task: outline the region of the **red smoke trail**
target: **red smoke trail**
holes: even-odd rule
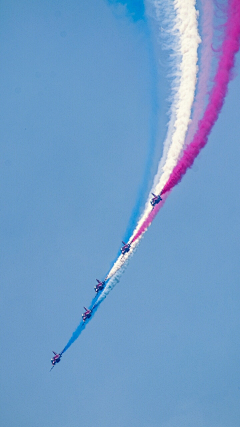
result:
[[[170,190],[179,183],[189,167],[191,167],[200,150],[206,145],[211,130],[217,119],[223,105],[227,92],[229,82],[231,78],[231,72],[234,65],[235,54],[238,53],[240,41],[240,0],[229,0],[228,13],[227,11],[228,18],[225,27],[225,35],[221,49],[221,54],[216,75],[214,79],[214,85],[210,95],[208,104],[203,117],[199,122],[198,129],[193,140],[184,151],[182,157],[173,170],[161,193],[163,195],[163,201],[158,204],[151,212],[133,238],[132,243],[138,239],[146,230],[150,225],[164,203]]]
[[[150,225],[155,217],[159,211],[163,206],[166,200],[168,195],[166,194],[162,197],[162,201],[154,207],[154,208],[150,213],[141,226],[137,232],[134,236],[131,242],[132,243],[136,241],[147,229]]]
[[[206,145],[211,130],[217,119],[223,105],[227,92],[229,82],[232,76],[231,72],[234,65],[235,54],[238,52],[240,45],[240,0],[230,0],[228,10],[228,18],[226,23],[224,40],[222,44],[221,53],[216,75],[214,79],[214,85],[209,98],[209,102],[203,117],[199,123],[197,131],[192,141],[184,151],[182,157],[173,170],[161,193],[163,194],[169,191],[180,182],[187,169],[191,167],[200,150]]]
[[[203,115],[205,108],[208,93],[208,84],[211,71],[211,66],[213,54],[212,46],[213,38],[213,25],[214,5],[212,0],[201,0],[202,6],[202,14],[200,14],[200,20],[202,24],[202,46],[200,64],[200,70],[198,78],[198,90],[195,99],[193,107],[193,113],[192,118],[187,134],[185,142],[185,147],[190,144],[198,128],[198,124]]]

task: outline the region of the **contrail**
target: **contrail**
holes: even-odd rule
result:
[[[208,140],[208,137],[218,117],[224,102],[227,92],[229,82],[232,76],[232,71],[235,61],[235,56],[239,49],[240,43],[240,0],[230,0],[227,13],[228,17],[225,28],[225,35],[221,50],[221,54],[214,81],[214,85],[210,94],[209,102],[203,117],[199,123],[198,128],[193,140],[185,150],[182,157],[179,162],[175,167],[169,179],[162,190],[162,194],[163,194],[169,191],[180,182],[187,169],[191,167],[200,150],[205,146]]]

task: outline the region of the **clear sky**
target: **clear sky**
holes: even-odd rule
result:
[[[240,112],[240,58],[238,54],[234,80],[230,83],[228,96],[208,144],[182,182],[172,193],[144,238],[121,281],[108,297],[80,337],[66,353],[58,366],[49,374],[51,350],[61,351],[79,322],[84,305],[88,305],[93,297],[96,278],[103,279],[119,249],[140,189],[152,136],[155,71],[149,33],[140,15],[124,16],[124,7],[115,8],[102,0],[52,0],[30,1],[2,0],[0,19],[1,154],[0,158],[1,216],[1,425],[5,427],[94,427],[239,427],[240,411],[240,266],[240,201],[239,192],[240,170]],[[166,54],[158,49],[158,128],[152,174],[159,158],[166,132],[168,87]]]

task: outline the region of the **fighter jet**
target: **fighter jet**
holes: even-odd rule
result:
[[[51,360],[52,365],[53,365],[50,371],[53,369],[56,364],[60,362],[62,355],[62,353],[58,354],[57,353],[53,351],[54,355],[54,356]]]
[[[122,241],[123,245],[124,245],[121,249],[121,251],[122,255],[123,255],[128,252],[130,251],[130,244],[126,244],[126,243]]]
[[[105,281],[100,282],[98,279],[96,279],[98,283],[94,288],[95,291],[98,295],[98,292],[102,291],[104,289],[105,285]]]
[[[90,310],[85,307],[84,306],[85,311],[82,315],[83,322],[84,322],[91,317],[92,313],[92,310]]]
[[[156,195],[153,193],[151,194],[154,196],[151,200],[150,202],[153,207],[153,209],[155,205],[159,203],[162,199],[160,196],[161,195]]]

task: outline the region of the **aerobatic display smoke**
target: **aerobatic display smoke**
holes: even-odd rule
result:
[[[202,8],[202,13],[200,16],[202,24],[202,40],[200,64],[200,69],[198,79],[198,85],[197,92],[194,103],[193,108],[193,113],[191,121],[189,127],[184,145],[187,146],[191,142],[194,135],[197,129],[198,123],[203,114],[205,107],[207,99],[208,89],[209,80],[211,71],[211,65],[213,53],[212,47],[213,39],[213,5],[212,1],[206,0],[201,0]]]
[[[152,216],[150,203],[151,193],[159,194],[164,185],[167,181],[182,152],[184,146],[185,138],[191,116],[191,110],[195,94],[198,67],[197,69],[197,54],[198,46],[201,40],[198,33],[197,24],[197,12],[195,8],[195,0],[176,0],[173,4],[175,15],[175,19],[171,18],[171,24],[168,20],[168,30],[174,37],[174,44],[171,38],[168,48],[173,50],[173,55],[177,60],[177,66],[174,70],[172,87],[173,97],[173,101],[170,108],[171,115],[166,140],[164,141],[163,156],[159,163],[158,170],[148,199],[143,213],[134,231],[133,236],[137,233],[139,238],[141,234],[138,231],[145,222],[149,215]],[[157,21],[163,25],[161,13],[163,5],[162,0],[154,0],[153,3],[156,9],[156,15]]]
[[[214,79],[214,85],[210,94],[210,98],[204,115],[202,119],[199,123],[198,128],[193,140],[185,150],[181,159],[174,169],[168,181],[161,192],[163,194],[169,191],[180,182],[187,169],[191,167],[195,159],[198,155],[201,149],[206,145],[208,138],[213,126],[217,119],[223,105],[227,92],[229,82],[232,76],[231,72],[234,65],[235,54],[238,52],[240,40],[240,0],[232,0],[229,2],[228,17],[225,32],[225,37],[221,49],[221,54],[216,75]]]
[[[182,152],[183,146],[191,115],[191,110],[194,99],[194,95],[195,91],[197,74],[197,52],[198,46],[201,40],[198,33],[197,26],[197,12],[195,8],[195,0],[176,0],[174,4],[176,11],[176,28],[179,33],[180,41],[180,50],[182,59],[180,66],[180,83],[177,95],[177,104],[175,108],[175,112],[176,116],[174,124],[174,128],[166,160],[162,168],[158,172],[154,184],[154,192],[159,193],[161,189],[168,179]]]
[[[184,151],[183,156],[175,167],[169,179],[161,192],[162,195],[166,195],[175,185],[179,183],[189,167],[191,167],[200,150],[206,145],[208,137],[214,124],[217,119],[223,104],[227,91],[228,84],[231,78],[231,71],[234,65],[234,61],[235,55],[239,49],[240,29],[240,0],[230,0],[228,11],[228,18],[225,27],[225,34],[221,49],[221,54],[214,81],[214,85],[210,95],[209,101],[203,117],[199,123],[198,128],[193,140]],[[161,206],[159,208],[150,213],[133,238],[135,242],[147,229],[155,217]]]
[[[211,71],[213,31],[213,9],[214,3],[210,0],[202,0],[202,39],[201,58],[199,62],[197,54],[200,41],[197,26],[197,20],[198,14],[195,7],[195,0],[175,0],[167,4],[162,0],[149,0],[155,10],[157,22],[163,27],[166,23],[165,34],[173,53],[171,97],[172,101],[167,136],[164,144],[163,155],[156,174],[151,192],[162,196],[162,201],[153,207],[150,205],[151,193],[149,196],[145,208],[131,237],[126,243],[130,244],[130,251],[119,256],[104,279],[105,283],[104,289],[94,297],[89,308],[92,317],[108,294],[119,281],[144,234],[163,205],[174,186],[178,184],[201,150],[206,144],[210,133],[218,117],[228,90],[228,84],[231,79],[235,56],[240,46],[240,0],[229,0],[226,10],[226,20],[223,37],[220,49],[220,56],[209,97],[208,94]],[[85,322],[82,319],[62,352],[66,351],[79,336],[86,326],[90,319]],[[199,78],[196,92],[197,74]],[[198,62],[200,66],[200,70],[198,75]]]
[[[170,23],[168,22],[167,28],[169,40],[167,46],[173,49],[173,55],[176,60],[176,64],[172,71],[173,77],[172,90],[173,101],[171,107],[171,116],[169,124],[167,137],[164,143],[164,149],[162,158],[159,164],[158,171],[154,179],[154,183],[151,192],[158,193],[168,179],[182,152],[184,144],[185,138],[191,115],[191,109],[193,102],[196,85],[197,67],[197,51],[200,40],[197,28],[197,12],[195,8],[195,0],[176,0],[171,7],[167,6],[168,18],[171,17]],[[157,206],[152,213],[152,208],[149,202],[151,197],[151,193],[150,194],[143,213],[132,236],[129,240],[133,243],[142,235],[141,229],[145,227],[147,219],[155,217]],[[106,277],[111,278],[122,266],[126,260],[127,256],[125,258],[119,257]],[[157,21],[164,25],[161,21],[161,13],[163,6],[162,0],[154,0],[153,4],[156,10],[156,17]]]

